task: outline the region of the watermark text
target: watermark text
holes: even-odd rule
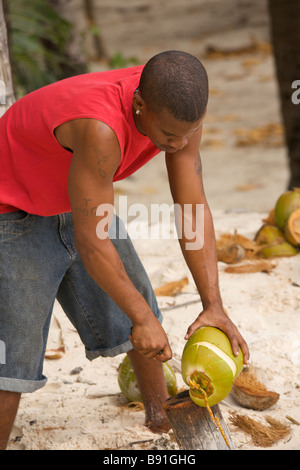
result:
[[[0,340],[0,365],[6,364],[6,346],[4,341]]]
[[[292,93],[291,99],[293,104],[298,105],[300,102],[300,80],[296,80],[292,82],[291,88],[296,90]]]
[[[121,239],[129,237],[133,240],[142,239],[156,240],[163,239],[179,239],[184,241],[186,250],[198,250],[202,248],[204,243],[204,204],[185,204],[182,206],[178,204],[170,205],[165,203],[159,204],[151,204],[149,208],[145,204],[139,203],[128,205],[126,196],[119,196],[119,202],[118,215],[126,227],[127,231],[120,226],[108,233],[109,228],[113,222],[115,210],[114,206],[110,204],[100,204],[96,209],[96,215],[102,218],[97,224],[96,231],[97,237],[102,240],[108,237],[112,239],[116,238]]]

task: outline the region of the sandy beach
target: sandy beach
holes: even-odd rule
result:
[[[267,45],[254,43],[249,35],[248,49],[230,54],[221,50],[219,56],[207,56],[203,59],[210,77],[211,96],[205,125],[201,152],[206,193],[213,215],[217,239],[224,233],[238,233],[252,240],[281,193],[285,190],[288,178],[287,163],[281,124],[272,56]],[[144,425],[144,413],[142,409],[130,406],[120,391],[117,380],[118,368],[124,355],[113,358],[100,358],[92,362],[87,361],[80,339],[57,303],[54,310],[48,346],[49,350],[63,347],[65,351],[45,360],[44,374],[49,378],[46,386],[33,394],[23,394],[8,450],[174,450],[179,449],[172,431],[162,435],[152,433]],[[263,411],[247,409],[238,404],[231,394],[219,405],[237,450],[294,450],[300,448],[300,283],[299,278],[300,254],[294,257],[277,259],[271,271],[239,274],[226,272],[226,263],[219,262],[220,287],[225,308],[247,341],[251,352],[250,367],[266,387],[280,395],[276,404]],[[188,278],[188,283],[178,295],[157,298],[164,317],[164,324],[175,358],[180,359],[185,342],[184,337],[187,328],[201,311],[201,302],[182,256],[176,236],[169,239],[154,240],[136,239],[134,243],[155,289],[167,282]],[[151,203],[171,203],[163,157],[160,153],[153,161],[129,179],[116,185],[116,197],[127,195],[129,205],[138,202],[150,207]],[[256,446],[250,435],[233,424],[230,418],[233,410],[265,424],[269,415],[289,427],[289,433],[270,447]],[[179,389],[184,386],[180,372],[175,369]]]

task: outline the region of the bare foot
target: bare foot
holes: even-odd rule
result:
[[[160,433],[158,434],[166,433],[170,430],[171,426],[169,421],[164,411],[161,412],[157,409],[155,410],[151,407],[150,411],[145,409],[146,414],[145,421],[145,425],[154,433]]]
[[[162,363],[153,359],[148,359],[138,353],[134,350],[130,350],[128,355],[134,370],[139,388],[142,395],[145,408],[145,424],[152,432],[159,433],[169,432],[171,426],[164,410],[163,404],[169,397],[162,367]]]

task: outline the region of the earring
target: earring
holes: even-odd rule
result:
[[[140,115],[141,114],[141,110],[139,109],[137,109],[136,112],[137,115]]]

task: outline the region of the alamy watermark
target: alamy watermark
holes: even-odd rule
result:
[[[4,341],[0,340],[0,365],[6,364],[6,346]]]
[[[293,104],[298,105],[300,102],[300,80],[295,80],[294,82],[293,80],[291,87],[292,89],[296,89],[292,94],[291,99]]]
[[[125,239],[128,235],[132,240],[143,239],[155,240],[164,239],[181,239],[185,241],[185,250],[198,250],[202,248],[204,243],[204,204],[185,204],[182,206],[178,204],[170,205],[165,203],[159,204],[151,204],[149,208],[145,204],[139,203],[128,205],[127,196],[119,196],[118,215],[126,227],[125,231],[122,225],[116,225],[113,229],[109,231],[109,238],[114,239]],[[115,210],[114,206],[110,204],[100,204],[95,210],[95,215],[102,217],[96,227],[96,234],[99,239],[106,239],[108,236],[108,227],[113,223]]]

